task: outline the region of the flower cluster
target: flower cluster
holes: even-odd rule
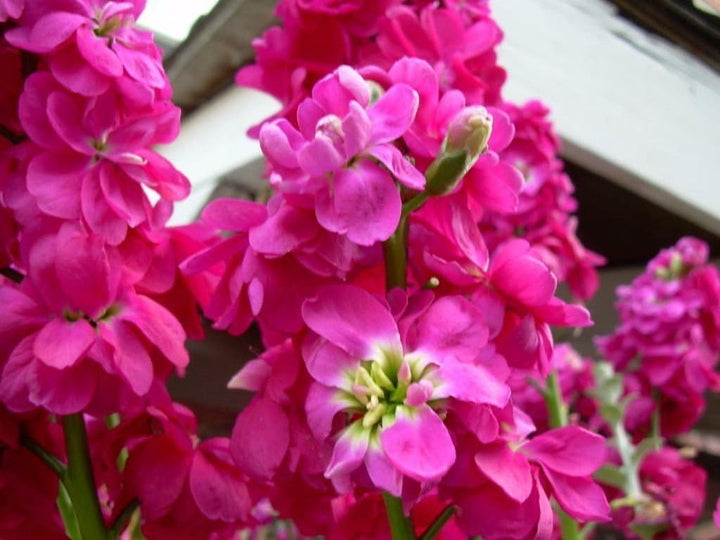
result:
[[[649,263],[645,272],[634,280],[632,284],[618,288],[618,310],[621,324],[612,335],[597,339],[598,346],[604,357],[614,365],[617,370],[625,372],[627,392],[638,396],[631,406],[627,426],[632,431],[647,431],[653,412],[657,406],[662,435],[671,436],[688,430],[698,419],[704,408],[704,392],[709,389],[720,391],[720,375],[715,371],[720,355],[720,275],[715,267],[708,264],[708,246],[695,238],[683,238],[674,247],[664,250]]]
[[[99,518],[108,531],[121,515],[126,521],[137,500],[143,512],[142,530],[152,537],[231,531],[251,521],[252,505],[246,476],[233,464],[227,438],[197,443],[194,415],[171,402],[163,387],[172,372],[183,373],[189,359],[184,343],[187,335],[203,335],[196,303],[205,304],[218,277],[206,274],[188,279],[177,270],[181,259],[217,240],[199,225],[173,230],[164,227],[174,203],[189,194],[190,182],[151,147],[172,141],[179,131],[180,110],[170,102],[171,90],[151,34],[134,26],[145,2],[79,0],[74,2],[0,2],[0,68],[3,84],[0,100],[0,257],[0,299],[4,308],[0,333],[0,479],[2,503],[0,534],[3,538],[57,538],[63,536],[57,505],[59,483],[43,460],[60,476],[71,504],[82,504],[79,481],[67,479],[79,465],[69,450],[74,443],[70,423],[79,418],[81,431],[87,431],[95,476],[102,505]],[[80,522],[83,537],[99,538],[99,531],[88,532]],[[119,424],[109,429],[103,418],[119,418]],[[225,486],[222,498],[217,495],[218,485]],[[66,527],[74,528],[64,513]]]

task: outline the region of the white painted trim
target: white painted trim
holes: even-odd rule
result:
[[[510,73],[505,92],[507,99],[520,102],[539,97],[552,108],[552,117],[565,145],[565,156],[716,233],[720,233],[720,148],[717,131],[720,124],[720,76],[692,56],[664,41],[654,38],[616,15],[613,6],[601,0],[496,0],[493,5],[495,15],[505,33],[505,42],[500,46],[499,61]]]

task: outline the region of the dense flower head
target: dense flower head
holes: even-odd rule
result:
[[[659,403],[663,434],[670,435],[686,429],[697,419],[704,406],[704,390],[720,388],[720,377],[715,371],[720,353],[718,303],[720,288],[720,275],[714,267],[707,264],[708,250],[705,244],[693,238],[683,238],[673,247],[663,251],[649,263],[646,271],[635,279],[631,285],[618,287],[618,309],[621,325],[612,335],[598,338],[597,343],[601,352],[619,370],[627,372],[631,389],[646,401]],[[640,428],[649,418],[653,406],[645,407],[645,418],[641,413],[643,401],[637,400],[634,424]],[[680,403],[693,406],[680,408],[686,411],[685,415],[674,415]]]
[[[166,377],[172,365],[181,372],[189,360],[184,345],[185,334],[179,324],[166,309],[145,296],[136,294],[121,273],[118,253],[104,244],[101,237],[86,232],[68,222],[58,232],[39,237],[28,251],[28,275],[19,286],[4,286],[0,291],[7,309],[6,322],[2,331],[2,399],[11,410],[21,411],[40,406],[59,414],[75,413],[92,405],[102,412],[113,407],[113,400],[125,394],[143,395],[148,392],[155,376]]]

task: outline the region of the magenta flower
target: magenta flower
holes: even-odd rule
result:
[[[553,513],[548,500],[552,496],[566,513],[581,522],[591,521],[602,522],[609,520],[610,507],[602,490],[590,477],[605,461],[605,442],[603,438],[578,427],[570,426],[543,433],[528,441],[511,442],[499,440],[490,444],[475,444],[463,447],[463,452],[474,452],[473,462],[463,464],[454,474],[455,486],[447,488],[447,492],[462,509],[459,520],[460,524],[467,533],[489,539],[550,538],[553,527]]]
[[[18,19],[21,15],[23,11],[25,3],[25,0],[0,0],[0,22],[3,22],[9,19]]]
[[[392,86],[374,100],[367,82],[350,67],[342,66],[316,84],[311,97],[303,101],[298,108],[298,131],[286,119],[263,125],[260,135],[261,146],[272,168],[272,180],[282,191],[312,193],[316,196],[315,209],[318,221],[327,230],[345,235],[352,241],[362,245],[370,245],[388,238],[394,231],[400,219],[401,199],[394,179],[411,189],[423,190],[424,176],[409,163],[392,143],[408,130],[414,119],[418,104],[418,95],[409,85],[397,84]]]
[[[61,89],[48,73],[37,73],[29,78],[20,101],[20,119],[30,138],[43,149],[29,163],[26,184],[42,212],[64,219],[76,219],[82,216],[92,230],[101,234],[113,245],[123,241],[128,227],[135,227],[151,218],[151,208],[142,186],[153,188],[164,200],[175,201],[184,198],[189,193],[189,182],[162,157],[147,148],[153,144],[171,141],[176,136],[180,111],[168,102],[157,104],[151,113],[132,118],[122,117],[115,96],[111,93],[89,99],[74,96]]]
[[[353,474],[362,467],[374,486],[398,496],[403,495],[404,483],[415,481],[425,488],[437,483],[455,462],[456,454],[452,438],[441,417],[446,400],[504,406],[509,397],[509,389],[502,381],[507,374],[501,366],[479,362],[480,351],[487,342],[487,329],[480,311],[460,297],[445,297],[431,304],[428,296],[407,300],[401,293],[393,296],[396,316],[382,302],[363,290],[348,286],[331,286],[321,290],[316,298],[303,304],[303,318],[313,332],[302,347],[307,370],[315,381],[309,389],[306,405],[309,426],[318,439],[325,440],[330,436],[336,414],[344,411],[345,425],[334,445],[333,454],[325,472],[340,491],[349,491]]]
[[[171,366],[182,372],[189,361],[184,345],[185,335],[180,325],[165,308],[144,296],[136,294],[122,278],[117,253],[106,247],[99,235],[86,235],[78,226],[68,223],[57,233],[39,238],[29,251],[29,272],[20,287],[4,286],[0,291],[6,310],[6,323],[1,331],[3,349],[7,348],[0,387],[3,400],[11,410],[22,411],[41,406],[57,414],[69,414],[83,410],[92,404],[102,411],[116,411],[118,395],[143,395],[148,392],[156,376],[166,376]]]
[[[152,34],[134,27],[134,23],[144,6],[142,1],[121,2],[97,0],[78,0],[71,3],[63,3],[61,7],[51,2],[36,6],[32,10],[26,9],[19,26],[6,32],[7,41],[19,48],[49,56],[48,63],[54,77],[70,90],[88,96],[98,95],[108,90],[112,82],[124,76],[129,77],[133,82],[157,90],[168,85],[162,66],[160,52],[153,43]]]

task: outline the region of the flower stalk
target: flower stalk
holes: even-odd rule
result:
[[[86,427],[82,414],[78,413],[62,417],[68,461],[66,478],[64,483],[72,502],[72,506],[77,519],[81,535],[83,540],[109,540],[97,493],[89,451]]]

